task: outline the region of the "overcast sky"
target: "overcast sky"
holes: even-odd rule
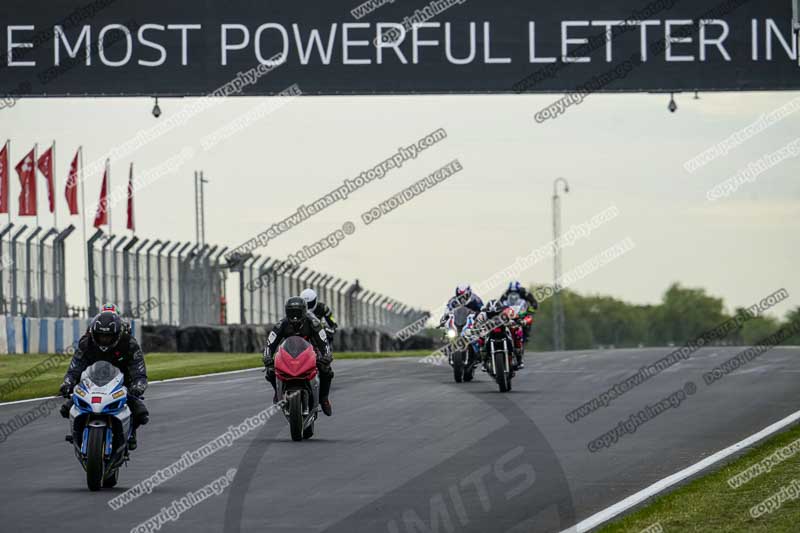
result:
[[[132,160],[139,175],[190,148],[196,153],[178,169],[136,192],[137,235],[178,241],[194,239],[193,170],[203,169],[207,178],[207,242],[235,246],[374,165],[433,130],[444,127],[448,137],[410,161],[268,243],[258,254],[283,257],[321,238],[350,220],[357,225],[355,233],[307,263],[313,269],[360,281],[365,287],[430,310],[446,300],[460,281],[477,284],[552,239],[551,197],[554,177],[565,176],[572,190],[563,199],[563,230],[615,205],[620,215],[564,251],[564,273],[628,236],[635,244],[634,249],[573,285],[581,293],[609,295],[636,303],[656,303],[671,282],[705,288],[713,295],[723,297],[728,307],[750,305],[782,286],[792,297],[774,309],[778,316],[799,304],[800,157],[787,158],[725,198],[710,203],[706,191],[768,153],[774,152],[799,138],[800,111],[794,113],[692,174],[682,167],[685,161],[799,96],[800,92],[701,94],[697,101],[689,94],[676,95],[678,113],[667,112],[668,95],[594,95],[556,119],[538,125],[533,115],[559,96],[294,97],[207,152],[200,139],[267,101],[262,98],[229,98],[140,149],[112,161],[113,186],[124,184]],[[0,112],[1,131],[12,140],[12,168],[37,141],[41,148],[56,139],[60,226],[66,221],[63,189],[69,163],[78,145],[83,145],[86,164],[177,112],[190,100],[161,99],[162,118],[151,116],[152,100],[140,98],[27,100]],[[464,170],[366,227],[359,215],[457,157]],[[80,234],[68,239],[68,300],[75,305],[85,302]],[[552,262],[545,259],[520,275],[523,283],[552,282]],[[100,189],[99,175],[85,185],[90,225]],[[125,223],[124,202],[113,207],[113,226],[121,230]],[[17,209],[18,179],[12,171],[12,207]],[[40,178],[40,205],[43,210],[47,197]],[[42,226],[52,222],[50,214],[39,216]]]

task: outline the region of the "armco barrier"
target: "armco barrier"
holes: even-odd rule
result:
[[[202,326],[158,326],[142,325],[138,319],[129,320],[133,336],[138,338],[145,353],[158,352],[216,352],[261,353],[272,326],[248,325]],[[63,353],[69,346],[78,341],[87,328],[89,319],[69,318],[33,318],[5,315],[0,315],[0,354],[53,353]],[[376,335],[380,336],[380,351],[392,351],[410,349],[434,349],[433,339],[416,335],[401,342],[387,333],[368,328],[340,328],[334,336],[334,351],[374,351],[376,347]]]
[[[216,352],[261,353],[272,326],[248,325],[236,325],[218,326],[186,326],[182,327],[142,325],[141,343],[145,353],[154,352]],[[374,351],[376,347],[376,338],[377,330],[369,328],[340,328],[334,336],[334,352],[347,351]],[[380,332],[380,351],[393,351],[411,349],[435,349],[433,339],[421,336],[414,336],[401,342],[385,332]]]
[[[71,345],[77,342],[88,326],[88,319],[72,318],[30,318],[22,316],[0,315],[0,354],[53,353],[63,353]],[[140,325],[138,320],[129,320],[132,332],[135,336]]]

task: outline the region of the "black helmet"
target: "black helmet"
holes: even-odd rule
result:
[[[304,299],[300,297],[290,297],[285,304],[285,311],[286,317],[289,323],[296,328],[302,324],[307,312],[307,305]]]
[[[121,320],[118,314],[112,311],[103,311],[94,317],[89,329],[91,338],[101,351],[105,351],[116,346],[120,339],[122,332],[122,325]]]
[[[491,318],[497,315],[502,311],[503,307],[499,301],[495,299],[490,299],[492,300],[487,301],[482,309],[483,313],[484,311],[488,317]]]

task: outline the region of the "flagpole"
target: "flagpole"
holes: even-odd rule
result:
[[[131,162],[130,167],[128,191],[130,206],[130,215],[132,226],[131,230],[134,237],[135,235],[135,226],[136,228],[134,212],[135,207],[135,203],[133,199],[133,169],[135,163]]]
[[[6,193],[7,197],[7,209],[8,221],[11,225],[11,191],[10,193],[11,185],[11,170],[10,165],[7,170],[8,176],[8,180]],[[10,139],[7,139],[6,147],[7,161],[9,165],[12,160],[10,152]],[[9,232],[9,248],[11,244],[11,232]],[[10,254],[10,247],[9,252]]]
[[[56,175],[56,142],[57,141],[53,140],[52,147],[51,161],[52,183],[52,187],[48,190],[48,194],[52,194],[54,203],[53,210],[54,224],[54,228],[57,229],[57,209],[56,188],[57,184]]]
[[[10,228],[11,222],[11,204],[12,206],[11,197],[11,172],[10,163],[12,160],[10,152],[10,139],[7,139],[6,147],[7,161],[7,174],[8,178],[6,192],[8,222]],[[12,279],[10,271],[7,277],[8,277],[8,292],[5,293],[8,295],[9,307],[3,309],[10,310],[11,300]],[[12,240],[12,231],[8,230],[8,256],[13,257],[11,248],[13,243]],[[16,266],[12,264],[12,268],[16,268]]]
[[[106,185],[107,186],[105,199],[106,203],[105,205],[108,224],[109,236],[113,235],[112,228],[111,206],[109,200],[111,193],[111,186],[110,163],[110,158],[107,158],[106,163],[106,174],[107,178]]]
[[[89,300],[89,282],[88,259],[88,243],[86,235],[86,216],[84,190],[84,175],[83,158],[82,145],[78,147],[79,154],[80,177],[81,211],[82,232],[83,236],[85,274],[87,315],[88,315],[88,311],[91,307],[91,303]]]
[[[33,181],[34,191],[38,188],[36,183],[38,178],[37,174],[38,170],[38,143],[35,143],[34,148],[33,167]],[[39,195],[37,193],[36,198],[35,207],[36,227],[39,228],[39,209],[38,202]]]

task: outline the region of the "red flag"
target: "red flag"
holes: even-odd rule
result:
[[[106,166],[106,170],[104,173],[102,185],[98,207],[94,221],[94,227],[99,227],[108,223],[108,216],[107,209],[108,205],[107,188],[107,179],[108,169]]]
[[[32,149],[15,167],[19,177],[21,188],[19,199],[19,216],[35,216],[37,212],[35,165],[34,149]]]
[[[69,174],[65,190],[65,195],[71,216],[78,214],[78,202],[77,198],[78,186],[78,174],[79,152],[78,150],[70,166]]]
[[[133,163],[131,163],[129,176],[128,191],[127,214],[127,229],[135,231],[134,216],[133,182]]]
[[[5,144],[0,152],[0,213],[9,213],[9,169],[8,165],[9,163],[8,144]]]
[[[54,198],[53,177],[53,168],[52,147],[46,150],[39,158],[38,163],[38,169],[45,177],[47,181],[47,186],[49,205],[49,209],[51,213],[54,212],[55,204]]]

